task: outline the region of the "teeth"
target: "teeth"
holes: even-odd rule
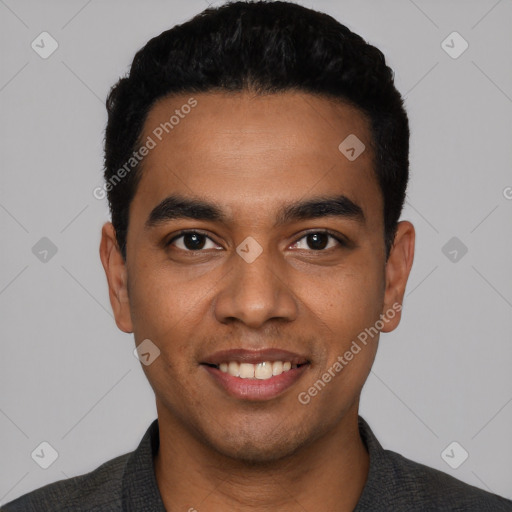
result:
[[[280,361],[275,361],[272,366],[273,370],[272,371],[273,376],[281,374],[283,371],[283,363]]]
[[[255,367],[253,364],[245,363],[241,363],[239,367],[239,373],[240,371],[239,377],[242,378],[254,378],[255,372]]]
[[[261,362],[257,364],[245,363],[239,363],[235,361],[220,363],[219,368],[223,373],[227,373],[232,376],[244,379],[254,379],[266,380],[285,372],[289,371],[292,367],[297,369],[297,364],[292,365],[290,361]]]
[[[228,365],[228,373],[233,376],[238,377],[239,377],[239,363],[237,362],[230,362]]]
[[[255,378],[263,380],[268,379],[273,376],[273,364],[271,363],[263,362],[256,365],[254,374]]]

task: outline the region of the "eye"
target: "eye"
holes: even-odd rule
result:
[[[207,249],[219,249],[216,243],[204,233],[194,230],[182,231],[166,243],[166,247],[174,244],[178,249],[188,252],[195,252]],[[344,247],[348,244],[338,235],[334,234],[327,230],[318,230],[307,233],[290,247],[297,249],[308,249],[308,247],[299,247],[302,240],[306,240],[306,244],[315,252],[325,252],[338,246]],[[329,238],[334,242],[329,247]],[[207,248],[208,241],[213,245]],[[181,241],[178,243],[174,242]]]
[[[206,235],[198,231],[181,231],[178,235],[174,237],[166,243],[166,246],[172,245],[176,241],[180,239],[184,239],[180,242],[181,246],[177,244],[175,245],[180,249],[188,252],[199,251],[205,249],[218,248],[214,241]],[[215,247],[205,247],[205,246],[209,240]]]
[[[314,251],[326,251],[334,247],[339,246],[343,247],[347,245],[345,241],[341,237],[330,232],[326,230],[320,231],[313,231],[308,233],[301,238],[290,247],[294,248],[303,249],[308,247],[298,247],[301,240],[306,240],[306,244],[310,246]],[[334,245],[328,246],[329,242],[328,241],[329,238],[334,240]]]

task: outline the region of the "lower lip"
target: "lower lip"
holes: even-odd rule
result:
[[[242,379],[223,372],[219,369],[205,365],[201,365],[230,396],[240,399],[255,401],[265,401],[276,397],[281,394],[299,380],[309,365],[305,364],[299,367],[294,368],[265,380],[261,379]]]

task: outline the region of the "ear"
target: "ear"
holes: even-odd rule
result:
[[[129,333],[133,332],[133,326],[130,313],[129,299],[127,285],[127,268],[116,240],[115,231],[112,222],[108,222],[103,225],[99,250],[101,261],[107,277],[110,301],[118,328],[124,332]]]
[[[401,221],[398,224],[393,246],[392,246],[388,260],[385,267],[386,285],[384,297],[384,304],[382,314],[387,318],[381,332],[391,332],[397,327],[400,321],[403,299],[407,282],[414,258],[415,234],[414,226],[409,221]]]

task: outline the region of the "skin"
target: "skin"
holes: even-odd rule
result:
[[[353,511],[362,492],[368,475],[369,456],[359,434],[357,420],[360,393],[375,358],[379,337],[375,336],[306,406],[297,401],[298,392],[306,391],[345,353],[359,334],[402,301],[414,254],[415,227],[408,221],[400,222],[392,251],[386,263],[383,227],[383,200],[373,169],[369,124],[359,109],[305,93],[287,93],[259,96],[246,92],[238,94],[206,93],[194,95],[199,104],[145,157],[142,178],[130,208],[126,263],[121,256],[111,222],[103,225],[100,250],[117,327],[134,335],[137,345],[148,337],[162,351],[152,364],[142,367],[155,393],[160,430],[160,448],[154,464],[157,482],[167,510],[301,511],[308,510]],[[299,380],[278,397],[261,403],[229,397],[199,364],[209,353],[238,347],[249,349],[277,347],[307,355],[311,363]],[[344,194],[362,207],[366,219],[364,225],[350,218],[327,217],[297,221],[275,228],[276,210],[285,203],[322,195]],[[170,220],[148,231],[143,226],[150,212],[162,199],[175,192],[218,202],[228,215],[228,224],[193,220]],[[189,99],[189,94],[162,99],[153,106],[145,122],[143,138]],[[184,237],[164,246],[180,229],[198,229],[208,234],[201,253],[192,255]],[[345,248],[329,237],[319,251],[303,231],[330,229],[350,240]],[[337,147],[352,132],[367,146],[357,160],[349,161]],[[257,240],[264,252],[249,265],[235,250],[248,235]],[[400,311],[382,327],[382,332],[394,331],[400,320]]]

